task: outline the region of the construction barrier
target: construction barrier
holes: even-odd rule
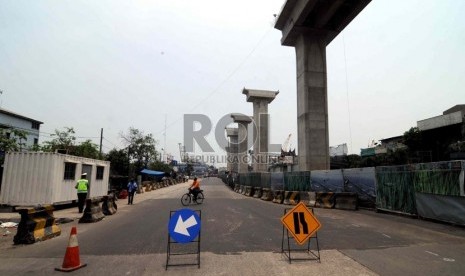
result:
[[[80,262],[80,258],[79,247],[77,237],[77,229],[76,227],[72,227],[68,244],[62,266],[61,268],[55,268],[56,271],[69,272],[73,271],[86,266],[88,264],[83,264]]]
[[[302,200],[305,202],[306,206],[311,207],[315,207],[316,201],[316,193],[314,192],[308,192],[304,194],[306,194],[306,198]]]
[[[102,209],[100,206],[100,198],[95,198],[91,199],[87,199],[86,202],[86,206],[84,210],[83,216],[79,219],[79,223],[90,223],[97,222],[103,219],[105,216],[102,211]]]
[[[138,185],[136,192],[139,194],[144,193],[145,192],[144,187],[143,185],[139,184]]]
[[[234,188],[234,192],[239,193],[240,189],[240,185],[239,184],[235,184]]]
[[[244,185],[240,185],[239,193],[241,194],[245,194],[245,186]]]
[[[337,209],[350,210],[357,210],[358,208],[358,197],[357,193],[353,193],[346,192],[342,193],[336,193],[335,198],[335,203],[334,207]]]
[[[21,215],[21,219],[18,225],[17,233],[14,237],[14,244],[31,244],[40,241],[52,238],[61,234],[61,229],[56,225],[54,216],[53,215],[53,205],[46,205],[32,208],[27,208],[18,210],[19,214]]]
[[[283,204],[290,205],[297,205],[300,201],[300,192],[298,191],[285,191],[284,193],[284,197]]]
[[[112,195],[106,195],[108,196],[103,196],[102,207],[102,213],[105,215],[112,215],[116,213],[116,209],[117,209],[114,196]]]
[[[253,197],[256,198],[261,198],[262,196],[262,188],[260,187],[254,187],[253,190],[254,188]]]
[[[274,194],[273,200],[273,204],[274,203],[282,204],[284,199],[284,191],[282,190],[275,190],[273,194]]]
[[[263,188],[262,191],[262,195],[261,200],[269,201],[273,200],[273,197],[272,192],[270,188]]]
[[[332,192],[316,192],[315,205],[315,207],[328,208],[334,208],[335,202],[335,194]]]
[[[254,191],[252,186],[245,186],[245,195],[250,197],[254,195],[253,194]]]

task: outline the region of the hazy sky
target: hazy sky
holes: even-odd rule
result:
[[[0,107],[44,122],[41,128],[41,141],[47,140],[56,128],[74,127],[79,142],[91,137],[95,143],[99,144],[100,128],[104,129],[103,150],[107,152],[114,147],[122,148],[120,133],[134,127],[154,135],[160,146],[179,159],[178,143],[183,143],[183,114],[198,113],[207,115],[214,125],[225,114],[238,112],[252,115],[252,104],[246,102],[242,88],[280,90],[279,94],[269,107],[271,119],[271,143],[280,144],[292,133],[292,146],[297,146],[295,48],[280,46],[281,31],[274,29],[274,14],[279,14],[285,0],[191,1],[172,0],[120,1],[115,0],[101,1],[44,1],[0,0],[0,75]],[[369,141],[401,135],[420,120],[440,115],[445,110],[457,104],[465,104],[465,16],[465,0],[374,0],[359,15],[327,48],[327,56],[330,146],[347,143],[350,153],[360,154],[360,149],[368,146]],[[165,148],[165,117],[167,123]],[[209,140],[214,144],[213,133]]]

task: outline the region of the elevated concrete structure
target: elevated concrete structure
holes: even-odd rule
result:
[[[253,154],[252,163],[253,171],[260,172],[267,172],[267,160],[269,140],[269,125],[268,104],[273,101],[279,92],[280,91],[257,90],[244,88],[242,92],[246,97],[247,102],[253,103],[253,117],[255,122],[255,126],[253,129]]]
[[[237,152],[238,162],[238,173],[248,173],[248,158],[247,154],[248,148],[248,124],[252,122],[251,117],[241,114],[231,114],[231,117],[235,123],[238,123],[238,148]]]
[[[295,47],[296,56],[297,78],[298,160],[300,170],[326,170],[330,169],[328,119],[326,47],[372,0],[336,0],[330,1],[308,0],[287,0],[275,24],[275,28],[282,31],[282,45]]]
[[[237,157],[238,149],[238,128],[225,128],[227,137],[229,137],[229,144],[227,148],[226,149],[228,157],[228,160],[227,167],[230,172],[238,172],[238,155]]]

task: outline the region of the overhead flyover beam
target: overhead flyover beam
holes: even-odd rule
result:
[[[303,171],[314,170],[326,170],[330,169],[328,117],[327,80],[326,55],[326,47],[372,0],[287,0],[275,23],[275,28],[282,31],[281,45],[295,47],[296,56],[297,88],[297,108],[298,158],[299,170]]]
[[[327,46],[371,1],[372,0],[288,0],[284,5],[275,23],[275,28],[282,31],[282,35],[281,44],[287,46],[293,46],[299,34],[305,29],[308,34],[314,33],[319,34],[325,32],[325,42]]]

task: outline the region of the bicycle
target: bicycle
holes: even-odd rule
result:
[[[181,198],[181,202],[183,206],[186,206],[190,204],[193,202],[197,203],[198,204],[202,204],[204,199],[204,197],[203,190],[200,190],[197,195],[197,199],[194,201],[194,197],[193,193],[189,190],[189,192],[184,194]]]

